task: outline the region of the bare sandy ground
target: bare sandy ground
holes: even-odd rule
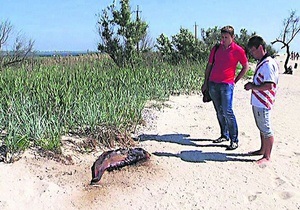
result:
[[[254,162],[260,156],[247,156],[247,152],[257,149],[260,145],[259,134],[254,122],[250,104],[250,92],[243,91],[243,86],[246,81],[240,81],[236,86],[234,98],[234,110],[238,121],[240,145],[238,149],[233,151],[225,151],[227,143],[215,144],[211,142],[219,136],[219,129],[212,103],[203,104],[199,95],[185,96],[171,96],[169,101],[165,102],[160,110],[153,106],[145,107],[146,127],[142,127],[133,135],[139,140],[137,145],[152,153],[150,161],[136,166],[126,167],[118,171],[105,173],[98,187],[93,187],[89,185],[91,178],[90,167],[102,151],[86,154],[80,154],[65,147],[64,154],[71,154],[74,164],[67,165],[35,155],[34,151],[27,151],[20,160],[12,164],[0,163],[0,209],[131,209],[169,209],[231,209],[300,209],[300,132],[299,128],[300,120],[300,77],[299,70],[295,70],[295,75],[286,75],[281,72],[278,94],[272,117],[275,133],[275,140],[271,162],[259,165]],[[279,63],[283,65],[282,58],[277,58]]]

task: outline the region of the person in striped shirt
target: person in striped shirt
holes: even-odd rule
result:
[[[256,162],[259,164],[266,162],[270,160],[271,153],[274,140],[274,134],[271,125],[271,118],[270,120],[271,110],[275,101],[276,91],[277,91],[279,68],[277,62],[270,56],[266,50],[266,44],[262,37],[255,35],[249,39],[247,45],[252,56],[258,61],[253,78],[253,82],[249,82],[245,84],[244,89],[252,91],[251,96],[251,103],[255,121],[260,133],[261,142],[261,146],[259,150],[248,153],[251,155],[263,155],[263,157]]]

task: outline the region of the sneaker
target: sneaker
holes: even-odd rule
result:
[[[219,137],[219,138],[213,141],[213,143],[220,143],[225,141],[229,141],[230,140],[224,137]]]
[[[233,142],[229,145],[231,146],[228,146],[226,150],[234,150],[238,148],[238,143],[234,142]]]

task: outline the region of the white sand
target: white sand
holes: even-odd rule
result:
[[[199,95],[187,96],[172,96],[161,111],[150,109],[150,113],[153,119],[145,128],[139,129],[136,136],[143,134],[138,145],[153,153],[149,162],[138,166],[127,167],[120,170],[104,174],[99,187],[88,186],[91,179],[90,167],[101,152],[83,155],[73,152],[74,165],[64,165],[51,160],[35,157],[32,152],[26,152],[20,160],[12,164],[0,163],[0,209],[146,209],[179,209],[278,209],[300,209],[300,132],[299,128],[300,120],[300,75],[297,69],[294,75],[284,75],[281,69],[279,88],[275,105],[272,116],[275,133],[275,141],[273,149],[271,162],[261,165],[254,163],[260,156],[244,156],[245,153],[259,148],[260,143],[259,134],[254,122],[250,104],[250,92],[244,91],[243,86],[246,81],[240,81],[236,86],[234,98],[234,110],[238,121],[240,145],[238,149],[233,151],[225,151],[225,146],[230,143],[213,144],[212,140],[219,137],[219,128],[212,103],[203,104]],[[282,66],[282,58],[277,58]]]

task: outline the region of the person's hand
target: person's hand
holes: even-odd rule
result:
[[[249,82],[245,84],[244,87],[245,90],[249,90],[252,89],[253,85],[253,83],[251,82]]]

